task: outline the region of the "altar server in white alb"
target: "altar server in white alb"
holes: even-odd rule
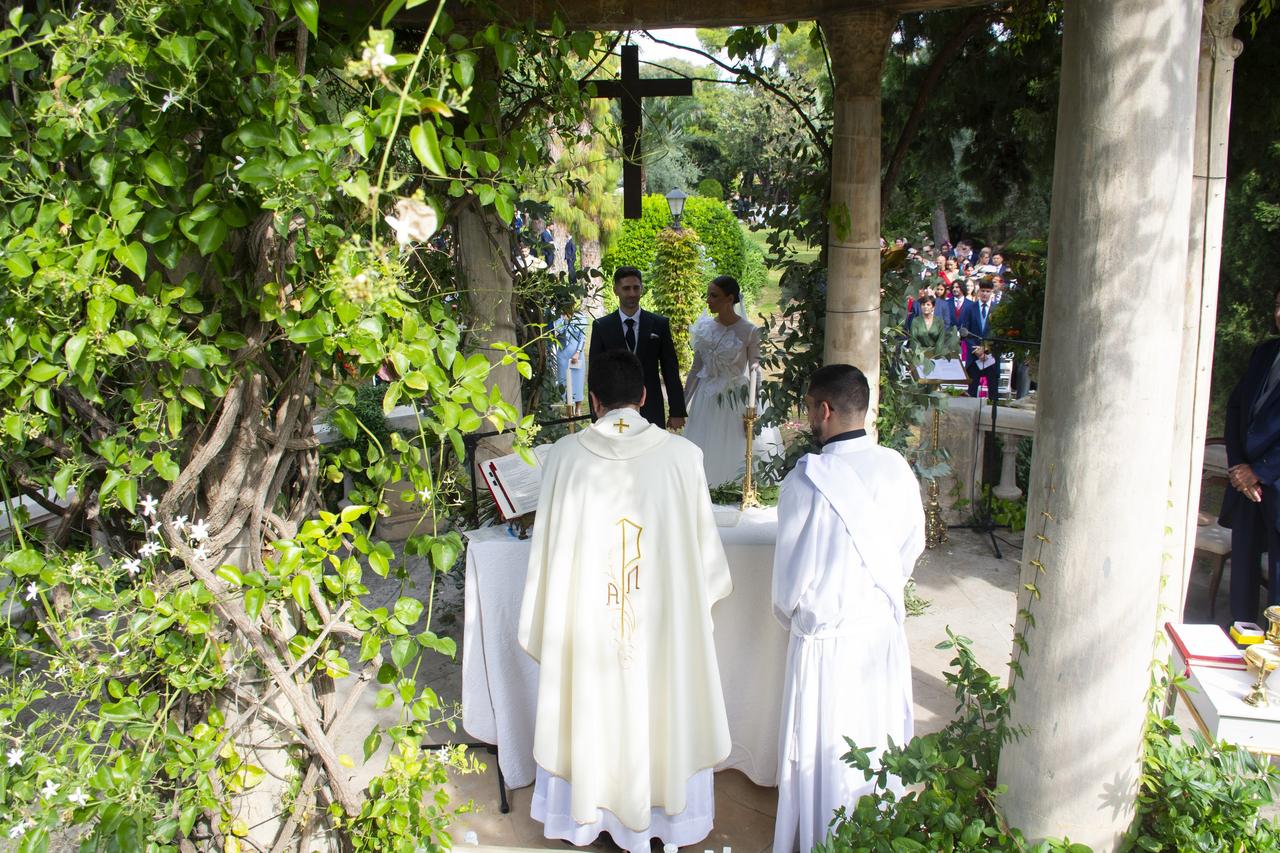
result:
[[[700,451],[691,443],[652,424],[638,413],[645,397],[643,368],[632,353],[619,350],[599,353],[588,363],[590,401],[598,419],[591,427],[557,441],[546,459],[519,626],[519,643],[540,665],[534,748],[537,771],[531,811],[547,836],[585,846],[606,830],[618,846],[631,851],[649,851],[651,838],[679,845],[694,844],[709,835],[714,817],[713,768],[730,753],[730,740],[713,638],[711,606],[732,591],[728,566],[712,512]]]
[[[903,744],[913,733],[911,671],[904,625],[904,587],[924,546],[924,517],[918,483],[906,460],[894,450],[879,447],[863,428],[869,399],[867,377],[850,365],[830,365],[815,371],[804,399],[814,439],[821,443],[821,454],[806,454],[784,481],[778,506],[778,533],[772,588],[774,614],[790,633],[780,731],[779,791],[773,853],[807,852],[825,837],[836,807],[852,807],[873,785],[840,759],[848,750],[846,735],[861,747],[875,747],[871,762],[888,743]]]

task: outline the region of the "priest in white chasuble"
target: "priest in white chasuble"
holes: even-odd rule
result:
[[[638,413],[645,396],[642,366],[629,351],[597,354],[588,365],[591,404],[598,419],[591,427],[557,441],[546,458],[519,625],[519,642],[540,665],[534,743],[537,770],[531,815],[544,824],[544,835],[586,845],[605,830],[622,849],[648,852],[651,838],[682,845],[697,843],[710,832],[714,815],[713,768],[730,753],[730,740],[713,638],[712,605],[731,591],[730,573],[713,515],[699,448],[649,422]]]
[[[894,450],[879,447],[863,428],[869,397],[866,376],[850,365],[829,365],[814,372],[805,399],[809,424],[822,453],[805,455],[783,482],[778,507],[778,532],[772,589],[775,616],[790,633],[781,719],[779,763],[779,793],[773,853],[807,852],[825,837],[836,808],[854,806],[861,795],[870,792],[873,784],[840,759],[848,750],[846,735],[861,748],[873,747],[872,765],[890,741],[901,745],[913,735],[911,670],[904,626],[904,587],[924,546],[924,516],[917,480],[905,459]]]

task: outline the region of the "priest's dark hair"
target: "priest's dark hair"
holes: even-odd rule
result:
[[[627,349],[600,352],[588,361],[588,384],[591,392],[607,410],[627,406],[639,406],[644,393],[644,373],[638,358]]]
[[[721,275],[713,279],[711,284],[718,288],[723,294],[733,297],[735,304],[741,302],[741,288],[739,283],[733,276],[727,275]]]
[[[643,277],[641,272],[637,267],[631,266],[622,266],[617,268],[613,276],[613,283],[616,284],[625,278],[631,277],[635,277],[643,282]]]
[[[815,402],[826,401],[832,410],[841,415],[848,416],[865,415],[869,405],[869,385],[866,376],[856,367],[846,364],[832,364],[823,367],[814,372],[809,383],[808,394]]]

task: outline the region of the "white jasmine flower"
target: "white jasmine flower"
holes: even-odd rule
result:
[[[191,525],[189,533],[190,538],[196,542],[203,542],[209,539],[210,532],[205,520],[198,520]]]
[[[175,518],[172,523],[174,528],[180,533],[182,533],[186,527],[188,522],[188,518],[186,515],[182,515]]]
[[[59,786],[51,780],[47,780],[44,785],[41,793],[46,798],[51,798],[55,796],[59,790]]]
[[[157,555],[161,550],[160,545],[154,541],[149,540],[141,546],[139,553],[142,558],[147,559]]]
[[[240,155],[236,155],[234,162],[233,170],[237,171],[243,167],[247,163],[244,157]]]
[[[16,767],[20,765],[24,755],[23,749],[19,747],[13,747],[7,751],[7,761],[9,767]]]
[[[113,659],[120,659],[124,658],[127,654],[127,649],[117,649],[113,654]]]
[[[10,330],[14,328],[17,319],[11,316],[6,319],[6,328]]]
[[[88,802],[88,798],[84,793],[80,787],[77,787],[73,793],[67,797],[69,801],[83,808]]]
[[[11,839],[16,839],[22,836],[25,832],[29,825],[27,819],[21,819],[8,830],[8,837]]]
[[[386,52],[383,43],[377,42],[371,47],[365,48],[362,53],[362,61],[367,62],[374,73],[380,74],[384,73],[385,69],[395,64],[396,60],[394,56]]]
[[[194,550],[193,557],[197,562],[205,562],[209,557],[209,552],[205,546],[201,545]]]
[[[388,214],[383,218],[395,232],[397,242],[402,248],[413,242],[425,242],[437,231],[439,223],[438,215],[433,207],[421,201],[411,198],[400,198],[395,204],[395,216]]]
[[[175,104],[179,102],[180,97],[170,90],[166,94],[160,107],[160,112],[167,112],[167,110]]]
[[[123,562],[122,566],[130,576],[134,576],[139,573],[141,566],[140,560],[132,558]]]
[[[53,678],[60,679],[64,677],[68,672],[67,668],[63,665],[59,665],[52,673]]]
[[[140,507],[143,515],[149,517],[154,516],[159,502],[150,494],[147,494],[140,503]]]
[[[35,582],[31,582],[26,589],[26,593],[25,600],[30,601],[35,600],[39,593],[39,588]]]
[[[158,521],[149,526],[147,530],[148,535],[159,536],[161,528],[161,523]]]
[[[418,495],[423,502],[429,502],[432,496],[432,492],[430,488],[422,488],[418,493]]]

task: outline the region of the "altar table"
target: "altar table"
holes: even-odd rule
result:
[[[479,741],[498,746],[498,763],[508,786],[518,788],[534,782],[533,741],[539,667],[518,644],[517,633],[531,542],[513,537],[505,527],[491,527],[467,533],[462,703],[464,731]],[[733,592],[713,607],[715,641],[732,745],[730,754],[716,769],[738,769],[758,785],[776,785],[779,722],[788,637],[772,614],[771,581],[776,529],[775,508],[747,509],[736,526],[719,528],[733,580]]]

